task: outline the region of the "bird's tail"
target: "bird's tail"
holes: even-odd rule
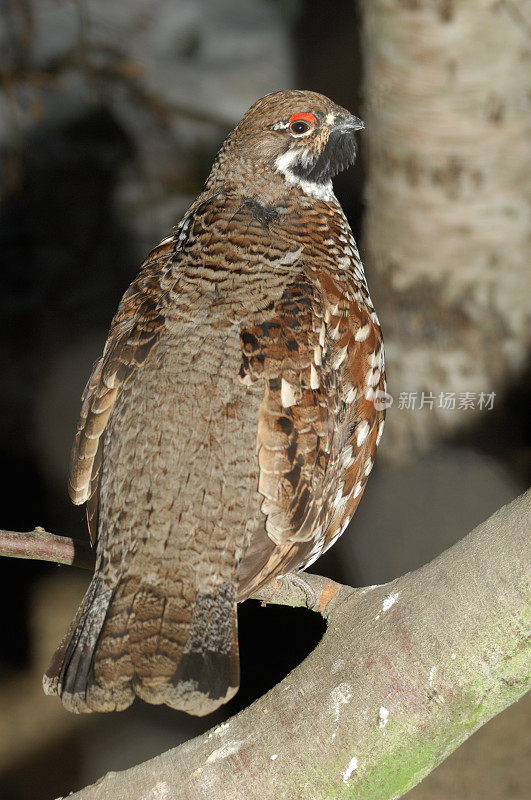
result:
[[[121,580],[115,588],[108,588],[99,577],[94,576],[71,627],[63,639],[44,675],[43,684],[45,693],[59,695],[65,708],[74,712],[109,711],[126,709],[137,695],[149,703],[162,704],[200,716],[212,712],[236,693],[239,685],[239,663],[237,633],[236,590],[231,583],[223,583],[208,593],[183,592],[180,596],[166,594],[161,589],[134,578]]]

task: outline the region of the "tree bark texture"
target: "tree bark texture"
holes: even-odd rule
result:
[[[192,800],[207,797],[217,800],[388,800],[404,795],[486,721],[522,696],[530,686],[529,637],[531,490],[501,510],[433,562],[386,585],[356,590],[309,576],[310,593],[298,582],[266,590],[263,600],[318,608],[328,620],[327,632],[314,652],[279,685],[232,719],[200,737],[125,772],[108,774],[96,784],[70,796],[75,800]]]
[[[473,411],[438,408],[440,392],[497,392],[497,403],[508,380],[522,369],[529,345],[529,298],[531,289],[529,219],[529,187],[531,183],[531,132],[529,108],[530,73],[529,66],[531,20],[528,5],[516,0],[376,0],[364,4],[365,117],[368,152],[367,213],[364,228],[364,257],[371,271],[376,305],[384,327],[388,365],[389,390],[396,403],[400,392],[415,392],[435,395],[435,407],[409,413],[405,410],[389,413],[383,452],[395,457],[426,447],[442,435],[452,434],[472,419]]]
[[[86,542],[52,534],[46,531],[41,527],[36,527],[33,531],[21,533],[12,531],[0,530],[0,556],[26,559],[47,561],[92,570],[95,564],[95,550]]]

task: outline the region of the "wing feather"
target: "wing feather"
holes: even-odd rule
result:
[[[161,289],[160,282],[170,265],[174,243],[172,239],[156,248],[144,262],[137,277],[124,294],[112,322],[103,354],[95,363],[82,397],[81,410],[72,451],[69,482],[70,497],[75,504],[87,503],[87,516],[91,541],[94,545],[97,537],[97,517],[99,482],[105,429],[121,387],[143,363],[160,337],[164,327],[164,318],[160,310]]]
[[[264,394],[258,421],[257,446],[260,471],[258,490],[263,497],[262,510],[266,517],[267,541],[252,542],[240,568],[239,598],[248,596],[279,574],[308,565],[333,543],[349,521],[361,497],[371,467],[383,413],[374,402],[376,388],[384,388],[382,345],[379,327],[354,286],[352,291],[322,271],[306,270],[287,288],[269,320],[241,332],[242,362],[240,378],[247,385],[264,378]]]

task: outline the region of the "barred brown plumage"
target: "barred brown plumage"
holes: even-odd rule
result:
[[[384,413],[373,400],[385,386],[382,336],[351,230],[331,187],[331,177],[355,158],[354,133],[363,123],[322,95],[304,91],[282,91],[257,100],[222,146],[204,189],[171,236],[155,248],[124,295],[113,320],[102,357],[96,362],[85,390],[72,456],[70,491],[74,503],[86,503],[92,541],[97,544],[96,571],[83,604],[43,678],[46,692],[59,694],[65,707],[75,712],[126,708],[136,696],[196,714],[207,714],[235,694],[239,681],[236,605],[279,574],[307,567],[336,540],[349,522],[361,498],[382,430]]]

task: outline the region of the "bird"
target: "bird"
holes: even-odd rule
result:
[[[364,491],[384,425],[385,368],[382,334],[353,234],[333,190],[332,178],[356,160],[356,133],[365,126],[359,118],[321,94],[305,90],[281,90],[258,99],[224,141],[202,191],[171,234],[152,250],[118,305],[101,357],[96,361],[83,394],[71,460],[69,491],[74,504],[86,503],[89,533],[96,550],[95,572],[80,607],[42,679],[45,693],[59,695],[65,709],[75,712],[123,710],[138,698],[202,717],[234,697],[240,683],[236,606],[275,578],[303,571],[336,541],[350,522]]]

